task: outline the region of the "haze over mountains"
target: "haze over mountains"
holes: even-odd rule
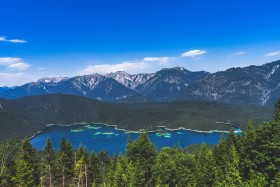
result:
[[[120,71],[103,75],[95,74],[73,77],[67,77],[45,78],[20,86],[12,88],[4,87],[0,88],[0,97],[11,99],[27,96],[59,93],[76,95],[104,101],[115,102],[137,102],[160,101],[189,100],[205,100],[222,102],[232,104],[246,104],[269,105],[273,105],[280,96],[280,61],[277,61],[259,66],[254,65],[242,68],[231,68],[227,70],[214,73],[204,72],[205,71],[192,72],[180,67],[165,69],[149,74],[143,74],[131,75],[125,72]]]

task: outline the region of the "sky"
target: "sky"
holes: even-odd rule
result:
[[[260,65],[280,59],[280,17],[279,10],[280,0],[169,0],[23,0],[0,0],[0,86],[14,86],[37,80],[44,77],[68,76],[69,77],[87,74],[98,73],[103,74],[118,71],[125,71],[132,74],[154,72],[164,68],[179,66],[192,71],[198,71],[202,70],[212,72],[221,71],[231,67],[242,67],[250,65]]]

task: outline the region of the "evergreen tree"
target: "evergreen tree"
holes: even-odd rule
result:
[[[225,180],[225,175],[227,166],[228,156],[228,149],[226,141],[224,137],[222,136],[219,143],[214,149],[213,154],[217,168],[217,182],[223,182],[221,181]]]
[[[139,171],[139,174],[144,174],[144,180],[141,186],[145,186],[150,185],[151,180],[152,176],[152,167],[154,164],[156,159],[157,151],[155,147],[150,141],[146,132],[143,132],[136,141],[135,141],[128,146],[126,150],[126,154],[129,161],[132,161],[132,163],[141,163],[142,167],[136,169],[143,169],[143,171]],[[135,176],[136,178],[139,176]]]
[[[108,171],[110,167],[111,160],[109,156],[107,151],[100,151],[97,156],[98,163],[97,164],[98,171],[97,184],[102,184],[100,185],[106,186],[108,181],[107,182],[107,177]]]
[[[207,149],[205,145],[202,145],[200,151],[195,155],[196,165],[196,180],[197,186],[215,186],[217,174],[217,171],[214,158],[212,152],[213,151],[207,150]]]
[[[76,155],[76,160],[74,166],[74,173],[73,184],[76,186],[81,187],[90,185],[89,184],[88,175],[89,163],[88,165],[89,159],[88,153],[86,148],[81,145],[80,145],[78,149],[75,151]]]
[[[89,179],[87,180],[89,180],[89,184],[94,185],[92,184],[97,184],[97,179],[99,175],[98,174],[98,159],[95,153],[93,151],[90,153],[89,160],[88,175]]]
[[[12,175],[13,177],[15,174],[15,161],[16,157],[18,154],[19,147],[17,143],[13,140],[9,139],[0,144],[0,186],[14,186],[12,179]]]
[[[130,162],[133,163],[133,166],[135,169],[133,184],[133,187],[143,187],[146,182],[145,173],[145,168],[144,170],[142,163],[141,165],[140,161],[135,161],[137,162]]]
[[[41,183],[42,184],[45,186],[47,186],[51,187],[55,186],[56,174],[56,169],[55,156],[55,152],[50,139],[49,137],[46,141],[46,143],[45,147],[43,151],[42,165],[41,170],[42,170]]]
[[[238,156],[235,148],[234,145],[232,145],[229,150],[229,155],[228,155],[230,159],[226,162],[227,164],[227,166],[225,172],[225,178],[222,183],[221,186],[237,187],[242,186],[242,182],[239,171],[239,158]]]
[[[195,181],[194,172],[195,170],[194,163],[193,159],[192,159],[185,154],[183,152],[180,148],[169,148],[165,147],[167,148],[162,148],[159,154],[158,154],[156,163],[153,168],[153,176],[156,181],[157,186],[195,186]]]
[[[273,183],[275,187],[279,187],[280,185],[280,172],[278,172],[275,177],[273,181]]]
[[[250,173],[250,177],[249,180],[248,180],[244,183],[244,187],[263,187],[268,186],[268,183],[266,179],[265,175],[251,171]],[[280,186],[278,185],[274,186],[276,187]]]
[[[57,154],[58,172],[58,183],[63,187],[68,186],[71,184],[71,180],[73,176],[73,170],[74,162],[72,148],[70,142],[66,142],[64,138],[61,139],[61,140],[59,149]]]
[[[275,104],[274,107],[275,107],[273,113],[273,117],[274,121],[276,121],[280,122],[280,97]]]
[[[247,130],[245,131],[241,137],[238,142],[239,146],[238,145],[239,149],[240,159],[240,166],[241,176],[246,180],[248,180],[250,176],[251,171],[256,169],[256,163],[254,162],[256,145],[256,135],[255,130],[254,130],[252,121],[249,121],[247,126]]]
[[[256,163],[255,167],[255,171],[263,174],[267,175],[267,179],[269,183],[272,181],[280,170],[280,161],[279,157],[280,153],[280,122],[268,122],[270,123],[265,123],[260,126],[256,129],[256,137],[255,146],[252,151],[254,155],[254,157],[252,160],[253,163]]]
[[[129,180],[127,176],[126,170],[125,170],[122,156],[119,156],[116,164],[116,167],[114,175],[114,180],[112,186],[115,187],[120,187],[118,186],[124,187],[128,187],[129,185]]]
[[[118,159],[117,154],[116,156],[115,152],[111,160],[110,167],[108,173],[107,180],[109,185],[112,186],[113,186],[115,179],[115,175],[116,167]]]
[[[37,153],[35,149],[32,146],[27,138],[23,139],[21,144],[19,157],[16,161],[16,174],[14,178],[13,179],[16,185],[17,186],[24,187],[37,186],[39,183],[38,168]]]
[[[163,185],[174,186],[177,184],[176,175],[176,171],[175,156],[174,158],[175,151],[171,148],[165,147],[161,149],[161,150],[157,157],[156,162],[153,168],[153,174],[157,185]]]

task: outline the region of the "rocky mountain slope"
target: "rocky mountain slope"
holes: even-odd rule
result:
[[[24,96],[40,95],[49,94],[61,93],[66,94],[71,94],[80,96],[84,96],[90,98],[99,100],[112,101],[124,98],[136,94],[136,92],[126,87],[115,80],[102,75],[96,74],[91,75],[79,76],[71,78],[47,78],[41,79],[36,82],[28,83],[22,86],[17,87],[13,89],[8,90],[2,93],[0,91],[0,96],[4,98],[10,98],[8,99],[18,98]]]
[[[254,65],[242,68],[231,68],[225,71],[218,72],[210,75],[198,81],[186,88],[181,92],[179,97],[174,99],[189,99],[208,100],[234,104],[248,104],[269,105],[273,105],[280,96],[280,61],[276,61],[274,62],[265,64],[261,66],[254,66]]]
[[[41,79],[36,82],[28,83],[22,86],[11,88],[4,87],[0,88],[0,98],[18,98],[23,96],[27,96],[59,93],[76,95],[104,101],[115,102],[135,103],[142,102],[163,101],[186,100],[202,100],[217,101],[232,104],[246,104],[273,105],[280,96],[280,60],[274,62],[265,64],[261,66],[250,66],[242,68],[231,68],[225,71],[222,71],[211,74],[203,71],[197,72],[192,72],[180,67],[163,69],[155,73],[147,74],[141,74],[131,75],[125,72],[120,71],[103,75],[95,74],[80,76],[70,78],[66,77],[46,78]]]

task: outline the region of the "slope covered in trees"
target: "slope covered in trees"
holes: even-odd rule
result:
[[[216,121],[224,121],[231,120],[232,123],[236,123],[244,126],[249,118],[258,123],[271,120],[271,108],[267,107],[250,105],[238,106],[231,105],[214,102],[202,101],[185,101],[165,103],[120,104],[106,103],[78,96],[58,94],[56,95],[47,95],[26,97],[14,100],[0,99],[0,141],[11,137],[20,139],[26,136],[31,136],[35,132],[43,130],[46,125],[51,124],[58,124],[67,125],[75,123],[88,122],[97,122],[118,125],[119,128],[130,130],[146,129],[147,130],[155,130],[157,125],[164,125],[170,128],[184,127],[190,129],[207,131],[215,129],[220,130],[230,130],[231,127],[221,124],[217,124]]]
[[[23,139],[19,145],[13,141],[7,141],[0,145],[0,183],[2,187],[11,186],[20,186],[24,187],[37,186],[111,186],[137,187],[162,186],[225,186],[264,187],[268,186],[272,187],[276,187],[280,185],[280,162],[279,158],[280,152],[280,100],[276,105],[272,121],[261,124],[255,128],[249,123],[247,129],[242,135],[236,136],[231,132],[226,138],[222,138],[213,151],[208,149],[204,144],[194,155],[184,151],[180,146],[171,148],[167,146],[158,152],[144,131],[137,140],[133,141],[129,138],[125,155],[115,155],[111,157],[104,151],[97,153],[88,153],[85,147],[81,146],[77,149],[73,149],[70,142],[63,140],[62,138],[58,152],[55,152],[49,139],[46,142],[46,146],[42,152],[36,151],[30,144],[28,139]]]

